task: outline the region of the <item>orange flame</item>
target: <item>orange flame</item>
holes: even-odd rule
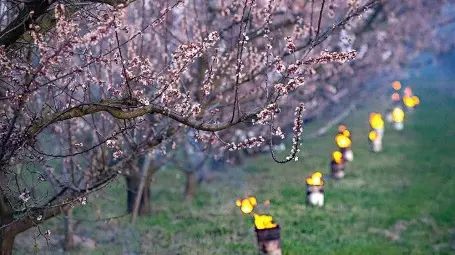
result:
[[[351,146],[351,141],[348,137],[343,134],[339,134],[335,136],[335,141],[337,145],[341,148],[347,148]]]
[[[307,185],[317,186],[321,186],[324,185],[324,181],[322,179],[323,176],[321,172],[317,171],[307,178],[306,181]]]
[[[393,93],[392,96],[392,100],[395,101],[399,101],[400,99],[400,95],[397,93]]]
[[[370,115],[370,121],[369,119],[370,124],[373,129],[382,129],[384,126],[384,122],[381,114],[377,113],[373,113],[371,114]]]
[[[269,229],[277,227],[277,223],[273,223],[273,219],[272,216],[268,215],[264,215],[254,214],[254,220],[256,229]]]
[[[369,136],[369,140],[373,141],[377,139],[378,135],[376,131],[370,131]]]
[[[405,115],[403,110],[400,108],[394,108],[393,113],[392,111],[393,121],[396,122],[403,122],[404,118]]]
[[[415,102],[413,98],[414,97],[408,96],[404,96],[403,99],[404,104],[408,107],[415,107]]]
[[[416,105],[420,104],[420,100],[418,96],[413,96],[412,98],[415,104]]]
[[[338,129],[340,132],[344,132],[346,129],[347,128],[343,125],[339,125]]]
[[[397,91],[401,89],[401,83],[398,81],[394,81],[392,84],[393,89]]]
[[[340,164],[343,162],[342,155],[343,154],[339,151],[335,151],[332,153],[332,157],[335,163]]]
[[[242,200],[236,200],[236,204],[241,210],[244,214],[248,214],[252,212],[257,204],[257,201],[255,197],[249,197]]]

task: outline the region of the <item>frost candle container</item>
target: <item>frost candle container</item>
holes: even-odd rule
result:
[[[307,204],[314,206],[323,206],[324,204],[324,182],[321,177],[323,177],[321,172],[315,172],[310,176],[306,179],[307,189],[307,193],[306,200]]]
[[[378,152],[382,150],[382,135],[380,135],[377,131],[373,130],[371,131],[370,131],[368,136],[370,143],[371,150],[374,152]]]
[[[260,255],[282,255],[281,247],[280,232],[280,228],[278,224],[274,223],[272,216],[264,215],[254,214],[255,229],[257,240],[258,250]]]
[[[340,133],[335,136],[335,141],[340,150],[340,151],[343,155],[343,159],[349,162],[353,161],[353,157],[354,157],[351,147],[351,143],[352,143],[350,138],[344,134],[342,133]]]
[[[403,122],[404,120],[405,115],[403,110],[401,108],[397,107],[395,108],[394,108],[392,113],[393,119],[393,125],[395,129],[400,131],[403,130],[404,126]]]
[[[335,151],[332,153],[331,168],[331,173],[332,177],[336,179],[340,179],[344,178],[345,174],[344,169],[344,165],[343,156],[341,152],[339,151]]]

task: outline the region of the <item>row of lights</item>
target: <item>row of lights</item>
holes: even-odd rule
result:
[[[253,213],[258,204],[255,197],[248,197],[241,200],[237,200],[236,204],[244,214],[248,214],[252,216],[254,220],[258,246],[260,254],[266,254],[281,255],[280,226],[273,222],[273,217],[269,215]],[[354,155],[351,146],[352,146],[351,133],[343,124],[338,127],[338,132],[335,136],[335,142],[338,148],[332,153],[330,165],[332,178],[337,179],[342,179],[345,175],[345,169],[348,163],[353,161]],[[401,89],[401,84],[398,80],[392,83],[394,91],[392,95],[393,106],[392,109],[386,112],[386,120],[392,123],[396,130],[403,130],[403,125],[405,114],[403,106],[409,111],[411,111],[420,104],[420,99],[412,94],[412,90],[408,87],[404,89],[402,100],[400,100],[399,90]],[[306,197],[307,204],[314,206],[320,207],[324,205],[324,178],[322,173],[318,171],[313,173],[306,178],[306,188],[307,192]],[[373,111],[369,116],[369,123],[370,129],[368,136],[370,147],[373,152],[378,152],[382,150],[382,141],[384,133],[384,120],[382,114]],[[269,205],[271,201],[267,200],[263,205]]]

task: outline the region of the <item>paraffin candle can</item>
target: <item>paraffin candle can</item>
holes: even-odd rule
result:
[[[399,131],[403,130],[404,126],[403,122],[394,122],[393,126],[394,126],[395,129]]]
[[[315,185],[307,185],[307,194],[306,201],[307,199],[307,204],[314,206],[323,206],[324,204],[324,186],[322,185],[317,186]]]
[[[278,224],[277,226],[273,228],[263,229],[257,229],[256,227],[255,231],[257,236],[257,240],[259,252],[260,255],[281,255],[282,253],[281,249],[280,232],[280,228]]]
[[[345,174],[344,169],[344,164],[342,163],[336,163],[333,159],[331,162],[331,171],[332,177],[336,179],[340,179],[344,178]]]

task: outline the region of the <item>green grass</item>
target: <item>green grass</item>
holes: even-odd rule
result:
[[[367,134],[368,126],[367,121],[369,110],[385,109],[381,101],[373,101],[344,120],[352,132],[355,158],[348,168],[346,179],[339,181],[327,180],[326,185],[326,205],[322,208],[312,208],[305,205],[305,177],[316,169],[328,174],[329,155],[335,147],[333,139],[335,128],[328,135],[312,140],[304,141],[299,161],[286,164],[275,164],[268,155],[250,160],[243,169],[231,169],[209,184],[199,187],[195,201],[190,205],[183,202],[183,174],[176,170],[168,170],[157,173],[152,186],[152,205],[155,211],[152,215],[139,218],[136,226],[130,226],[127,218],[108,222],[87,220],[96,219],[95,211],[99,208],[101,218],[124,214],[126,196],[123,180],[119,180],[103,191],[89,198],[88,205],[76,209],[75,217],[83,220],[77,229],[78,234],[97,240],[97,249],[89,251],[78,250],[72,254],[123,254],[126,248],[140,254],[257,254],[253,224],[249,217],[242,215],[234,203],[234,199],[253,194],[261,201],[271,199],[271,206],[259,210],[272,215],[281,228],[283,253],[288,255],[311,254],[453,254],[455,219],[455,112],[455,90],[449,80],[441,76],[429,75],[427,80],[419,79],[410,80],[421,99],[422,105],[417,111],[406,116],[405,130],[401,132],[394,131],[390,125],[386,126],[383,151],[375,154],[368,151]],[[55,238],[61,238],[62,228],[56,219],[47,224],[55,229]],[[19,244],[18,255],[33,247],[25,244]],[[323,123],[319,121],[309,125],[309,130],[314,130]],[[43,247],[41,251],[53,252],[57,249]]]

